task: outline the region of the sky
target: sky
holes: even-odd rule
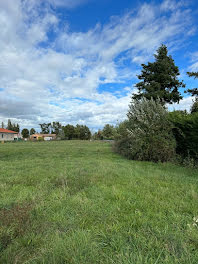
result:
[[[198,86],[198,82],[186,75],[186,71],[198,71],[198,4],[196,0],[179,1],[173,0],[156,1],[128,0],[0,0],[0,121],[7,123],[8,118],[20,124],[21,128],[34,128],[39,131],[39,123],[58,121],[64,124],[81,124],[89,126],[93,131],[102,127],[107,123],[115,125],[125,119],[132,93],[136,92],[135,85],[138,81],[137,74],[141,73],[141,64],[153,60],[153,55],[161,44],[165,44],[180,70],[180,79],[186,83],[186,88],[193,88]],[[181,89],[181,93],[185,97],[179,103],[169,106],[170,110],[185,109],[189,110],[192,104],[192,97]]]

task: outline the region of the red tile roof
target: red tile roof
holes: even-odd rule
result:
[[[7,133],[18,134],[18,132],[12,131],[7,129],[1,128],[0,129],[0,133]]]

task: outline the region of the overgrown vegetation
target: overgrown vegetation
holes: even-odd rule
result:
[[[173,126],[173,132],[177,143],[176,150],[177,154],[179,154],[182,158],[182,160],[187,158],[188,157],[192,158],[197,161],[198,157],[198,112],[190,114],[184,111],[175,111],[169,113],[170,121],[172,122]]]
[[[106,124],[102,130],[99,129],[98,131],[94,133],[93,138],[93,139],[98,140],[114,140],[116,133],[116,127],[112,126],[114,125]]]
[[[91,133],[89,128],[85,125],[79,125],[77,124],[76,126],[70,125],[69,124],[65,126],[62,126],[62,128],[64,132],[64,138],[69,140],[73,139],[88,140],[91,138]]]
[[[128,119],[120,124],[117,129],[117,134],[114,146],[114,150],[127,158],[136,160],[155,161],[153,162],[162,161],[170,161],[183,163],[184,165],[197,166],[198,156],[198,112],[189,113],[185,111],[178,111],[168,112],[159,102],[155,102],[153,99],[149,100],[144,98],[141,101],[133,100],[129,108]]]
[[[177,263],[184,264],[188,263],[197,264],[198,258],[197,242],[198,236],[197,214],[198,210],[198,185],[197,170],[185,168],[171,164],[130,161],[111,151],[111,144],[99,141],[76,141],[24,142],[13,144],[0,144],[0,263],[6,264],[39,263],[46,264],[63,263],[80,264],[78,263],[94,264],[124,263],[147,264],[162,263],[173,264]]]
[[[127,120],[122,123],[118,126],[116,140],[114,146],[114,150],[122,155],[134,160],[155,161],[153,162],[163,161],[178,161],[186,165],[197,166],[198,156],[198,92],[197,88],[189,89],[186,91],[196,96],[191,109],[191,114],[186,111],[175,111],[169,114],[166,108],[166,103],[179,102],[182,97],[178,89],[185,86],[183,82],[178,80],[179,70],[174,61],[170,55],[168,56],[167,46],[163,45],[157,50],[155,57],[155,62],[151,63],[149,61],[148,65],[142,64],[142,74],[137,76],[141,81],[137,83],[138,93],[132,95],[133,100],[129,106]],[[187,73],[191,77],[198,77],[198,72]]]
[[[152,161],[159,162],[170,161],[174,157],[175,151],[175,141],[172,132],[172,125],[168,118],[168,113],[166,109],[161,105],[160,101],[149,100],[145,98],[140,99],[142,100],[133,100],[129,107],[128,115],[128,119],[124,129],[118,135],[117,139],[115,143],[115,148],[117,151],[131,159],[139,160]]]

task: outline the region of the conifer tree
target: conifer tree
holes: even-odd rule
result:
[[[169,103],[173,103],[178,102],[183,98],[179,90],[180,87],[184,88],[185,84],[178,79],[179,74],[179,69],[176,65],[171,55],[168,55],[168,51],[166,46],[162,44],[158,49],[156,54],[154,56],[156,61],[152,62],[148,62],[148,64],[142,64],[142,71],[140,75],[138,75],[140,82],[136,84],[136,88],[138,88],[138,94],[133,94],[132,99],[138,99],[145,98],[149,99],[153,98],[156,101],[159,97],[159,99],[162,104]]]
[[[193,96],[198,96],[198,88],[194,88],[192,89],[188,89],[187,92],[191,94]],[[186,73],[190,76],[188,77],[194,77],[195,79],[198,78],[198,72],[188,72]]]

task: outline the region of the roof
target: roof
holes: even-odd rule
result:
[[[0,129],[0,133],[5,133],[18,134],[18,132],[12,131],[7,129],[1,128]]]

